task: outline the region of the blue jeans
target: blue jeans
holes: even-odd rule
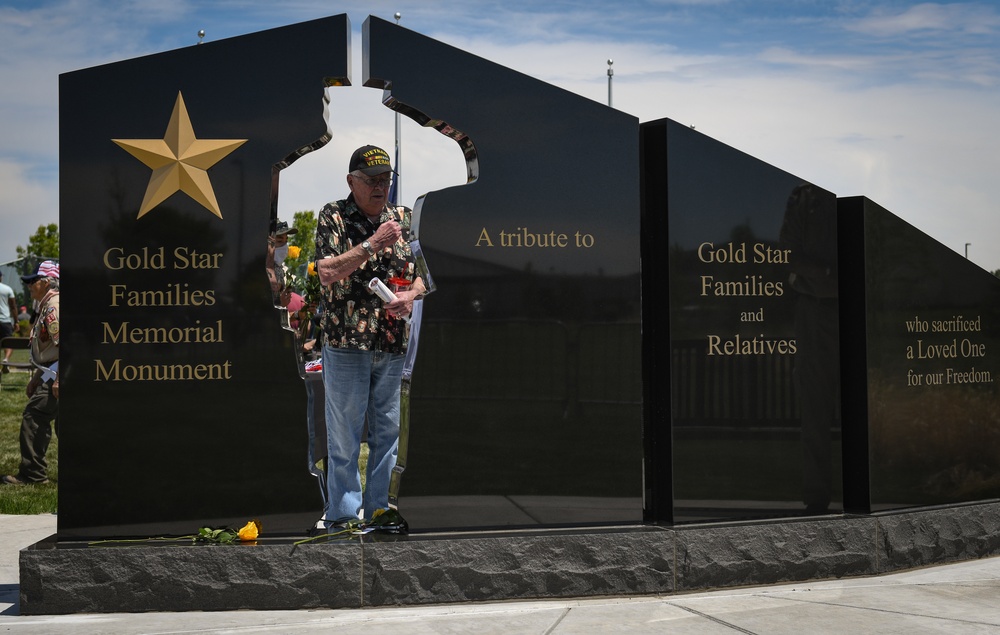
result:
[[[325,516],[328,523],[359,518],[361,508],[369,518],[376,510],[388,507],[388,488],[397,457],[399,432],[401,379],[404,355],[323,346],[322,355],[327,441],[327,507]],[[369,456],[368,457],[365,490],[362,497],[360,474],[358,468],[361,437],[367,415]]]

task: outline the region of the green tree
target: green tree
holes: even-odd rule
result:
[[[317,225],[317,221],[315,213],[311,210],[294,212],[292,226],[297,230],[296,234],[291,235],[289,243],[299,247],[301,251],[299,256],[296,260],[303,264],[312,261],[315,250],[315,233]]]
[[[35,233],[28,238],[28,247],[16,246],[16,254],[19,259],[34,257],[39,259],[50,258],[59,258],[59,231],[57,223],[52,223],[48,225],[40,225]]]

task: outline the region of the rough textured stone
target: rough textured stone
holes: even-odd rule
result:
[[[672,531],[653,529],[616,531],[462,537],[457,539],[426,541],[417,549],[399,549],[394,545],[375,543],[365,547],[365,605],[386,605],[511,599],[669,593],[673,591],[673,548]]]
[[[644,526],[556,531],[498,532],[396,536],[372,534],[350,540],[298,546],[265,543],[254,546],[164,546],[94,547],[59,545],[48,539],[20,552],[21,611],[25,614],[263,609],[342,608],[516,599],[661,594],[728,587],[870,575],[952,561],[972,559],[1000,553],[1000,502],[864,516],[833,516],[810,519],[673,527]]]
[[[974,559],[1000,553],[1000,503],[991,502],[924,510],[913,510],[901,513],[891,513],[875,516],[879,527],[880,547],[883,553],[879,568],[879,572],[889,572],[931,564]]]
[[[833,519],[760,523],[714,527],[683,528],[677,530],[678,574],[677,590],[685,591],[734,586],[745,586],[804,580],[876,574],[874,554],[875,525],[872,519],[844,517]]]
[[[361,602],[361,552],[358,544],[306,545],[294,548],[290,545],[134,546],[68,549],[30,549],[22,551],[20,560],[21,610],[24,614],[206,610],[329,608],[359,607]]]

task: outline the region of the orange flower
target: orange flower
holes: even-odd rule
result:
[[[291,259],[297,259],[301,254],[301,247],[294,245],[289,245],[288,250],[288,257]]]
[[[254,518],[238,531],[238,536],[240,540],[245,542],[254,541],[257,539],[261,530],[260,522]]]

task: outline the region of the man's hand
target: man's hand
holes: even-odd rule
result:
[[[30,398],[36,391],[41,384],[41,380],[33,377],[28,383],[26,387],[26,395]]]
[[[401,318],[410,315],[412,312],[413,301],[420,295],[420,291],[408,290],[395,292],[396,298],[395,301],[385,304],[385,308],[389,315]]]
[[[338,256],[328,256],[317,261],[316,267],[319,275],[321,285],[325,287],[345,278],[367,261],[369,255],[358,243],[350,250]],[[396,243],[402,235],[401,227],[397,221],[388,221],[380,226],[368,240],[371,244],[376,253]]]
[[[397,317],[405,317],[411,314],[414,300],[420,297],[427,290],[421,278],[417,276],[408,289],[397,291],[395,293],[397,299],[385,305],[387,312],[391,315]]]
[[[402,234],[401,228],[398,222],[394,220],[381,224],[369,240],[377,252],[396,243],[400,238]]]

